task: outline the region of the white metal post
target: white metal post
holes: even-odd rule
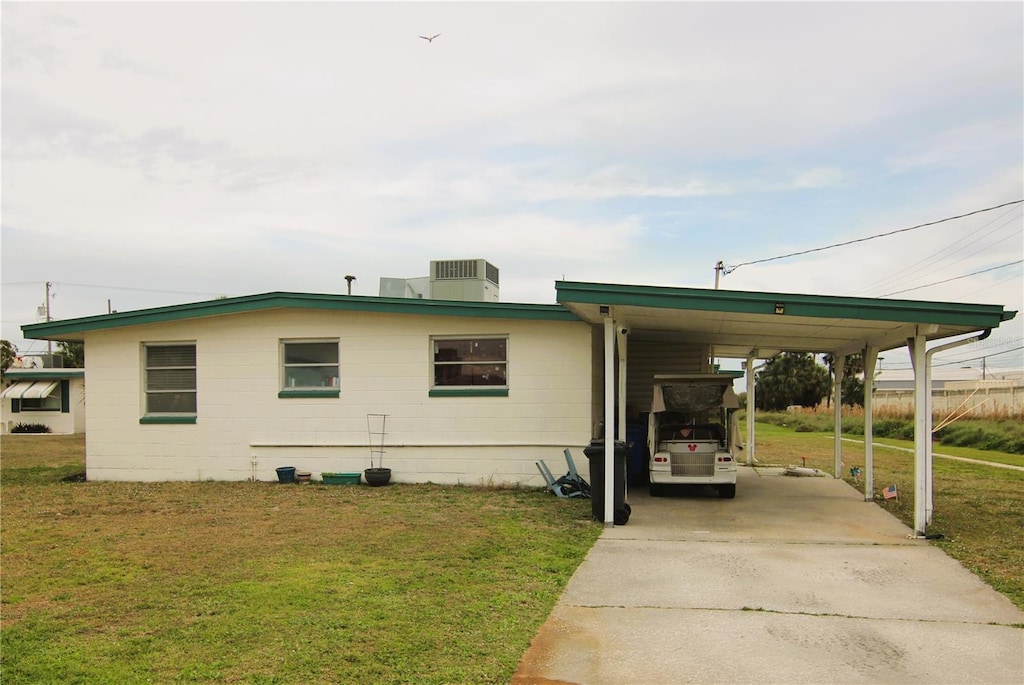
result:
[[[928,382],[926,351],[926,337],[918,332],[908,343],[914,371],[915,387],[915,488],[914,529],[917,536],[925,536],[927,524],[925,479],[927,474],[926,463],[930,438],[928,410],[930,389]]]
[[[932,382],[932,353],[925,350],[925,382],[927,389],[925,396],[924,431],[926,437],[925,444],[923,491],[923,520],[924,524],[921,528],[922,534],[931,523],[934,506],[933,501],[933,411]]]
[[[747,401],[747,439],[746,462],[747,466],[753,466],[755,462],[755,386],[754,367],[755,357],[751,354],[747,356],[746,365]]]
[[[833,366],[835,375],[833,392],[834,414],[834,478],[842,478],[842,386],[845,368],[845,356],[834,356]]]
[[[864,366],[864,386],[863,391],[865,462],[865,480],[864,485],[865,501],[873,501],[873,392],[875,369],[879,349],[868,346],[863,352]]]
[[[626,329],[618,322],[614,322],[616,333],[618,365],[617,369],[618,379],[618,390],[617,401],[618,405],[617,418],[617,435],[619,440],[626,440],[626,420],[627,374],[627,336]]]
[[[934,506],[934,486],[933,465],[934,461],[932,437],[933,421],[932,413],[933,401],[931,390],[932,382],[932,358],[937,353],[988,338],[990,331],[989,329],[982,334],[943,344],[925,352],[924,357],[925,374],[928,391],[925,398],[926,410],[924,419],[927,438],[925,457],[925,472],[924,523],[928,526],[932,521]]]
[[[614,527],[614,458],[615,382],[615,324],[613,318],[609,315],[604,320],[604,398],[605,402],[604,416],[604,527]]]

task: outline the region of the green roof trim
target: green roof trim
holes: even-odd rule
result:
[[[781,304],[784,316],[793,316],[881,321],[894,321],[992,328],[1015,317],[1017,311],[1005,311],[1001,305],[991,305],[863,298],[834,296],[684,288],[657,286],[623,285],[556,281],[557,302],[606,305],[623,305],[682,310],[717,311],[731,313],[776,315]]]
[[[81,339],[81,334],[93,331],[114,329],[123,327],[276,309],[297,309],[488,318],[564,321],[580,321],[575,314],[558,305],[474,302],[443,300],[278,292],[267,293],[168,306],[26,325],[20,327],[27,339]]]

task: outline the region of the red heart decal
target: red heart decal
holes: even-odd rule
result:
[[[696,451],[697,447],[697,445],[695,444],[688,444],[688,447],[689,451],[693,452]]]

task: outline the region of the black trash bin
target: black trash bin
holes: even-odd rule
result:
[[[583,454],[588,458],[590,467],[592,515],[595,521],[603,522],[605,518],[605,450],[604,439],[590,441]],[[629,454],[628,444],[624,441],[614,441],[613,521],[615,525],[625,525],[628,521],[631,511],[629,504],[625,502],[627,461]]]

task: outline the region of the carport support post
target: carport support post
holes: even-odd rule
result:
[[[915,380],[915,466],[914,470],[915,476],[914,530],[917,536],[922,537],[926,535],[927,519],[927,493],[926,480],[928,471],[927,466],[928,446],[931,439],[930,430],[929,401],[930,391],[926,352],[926,336],[918,333],[908,341]]]
[[[616,436],[620,440],[626,440],[626,408],[627,386],[627,329],[615,322],[618,365],[617,426]]]
[[[933,466],[934,460],[932,436],[933,432],[933,400],[931,391],[932,383],[932,358],[936,353],[985,339],[991,333],[989,329],[981,334],[940,345],[924,352],[924,367],[925,383],[928,390],[925,396],[925,428],[924,432],[927,437],[924,461],[925,467],[924,490],[924,525],[920,530],[924,530],[932,521],[934,509],[934,481]],[[915,375],[917,366],[915,362]]]
[[[865,501],[873,501],[873,395],[875,370],[878,354],[878,349],[869,346],[864,349],[863,355],[864,365],[864,385],[863,389],[864,427],[865,480],[864,485]]]
[[[834,386],[833,391],[834,413],[834,478],[842,478],[842,459],[842,386],[845,368],[845,355],[834,355]]]
[[[754,367],[755,358],[752,352],[746,359],[747,408],[747,434],[746,465],[753,466],[755,462],[755,407],[756,407]]]
[[[615,394],[615,323],[610,313],[604,319],[604,467],[604,527],[614,527],[614,489],[615,481],[614,458]]]

